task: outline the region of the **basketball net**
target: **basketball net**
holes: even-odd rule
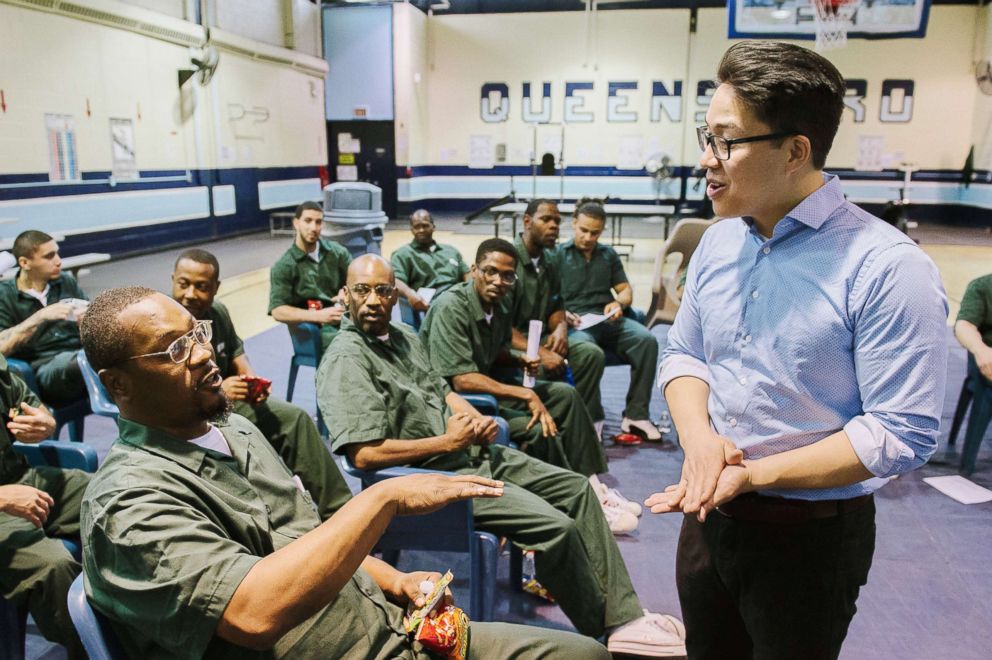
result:
[[[854,17],[861,5],[861,0],[810,0],[815,10],[816,50],[823,51],[842,47],[846,45],[848,33],[853,26]]]

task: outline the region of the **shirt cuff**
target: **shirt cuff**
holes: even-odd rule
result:
[[[676,378],[684,376],[691,376],[699,379],[709,384],[709,372],[706,363],[696,358],[686,355],[672,355],[663,360],[659,368],[657,384],[663,396],[668,383]]]
[[[890,432],[869,412],[850,419],[843,429],[847,435],[860,461],[871,473],[878,477],[889,477],[911,468],[916,457],[912,449]]]

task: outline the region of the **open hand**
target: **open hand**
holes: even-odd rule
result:
[[[500,497],[503,493],[503,482],[474,475],[448,475],[437,473],[421,473],[387,479],[371,487],[387,489],[392,500],[397,504],[397,515],[419,515],[429,513],[440,509],[452,502],[480,497],[491,498]]]

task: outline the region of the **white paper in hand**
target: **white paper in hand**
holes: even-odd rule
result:
[[[526,354],[527,358],[532,360],[537,358],[539,354],[540,342],[543,327],[543,323],[539,320],[531,320],[529,325],[527,351]],[[525,372],[523,378],[523,387],[532,388],[536,385],[536,377],[528,374]]]
[[[581,331],[599,324],[610,318],[604,314],[587,313],[580,317],[580,324],[578,328]]]
[[[436,292],[435,288],[426,287],[422,287],[417,290],[417,294],[422,298],[429,304],[433,299]]]

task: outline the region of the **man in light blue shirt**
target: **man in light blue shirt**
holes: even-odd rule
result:
[[[744,41],[731,47],[720,61],[717,90],[698,133],[710,198],[721,220],[707,231],[689,266],[685,292],[658,375],[685,453],[681,480],[647,499],[654,513],[684,512],[677,559],[677,578],[690,658],[837,658],[854,611],[859,588],[866,582],[874,547],[874,505],[871,493],[892,477],[920,467],[936,449],[946,372],[946,298],[934,263],[902,233],[846,201],[838,179],[822,171],[843,111],[844,80],[825,58],[792,44]]]

